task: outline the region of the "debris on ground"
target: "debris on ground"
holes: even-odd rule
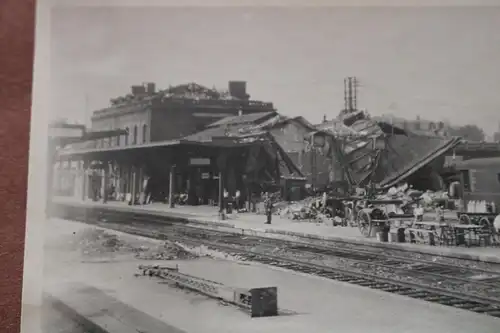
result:
[[[396,187],[392,187],[385,193],[377,195],[375,199],[382,200],[400,200],[403,202],[402,206],[422,207],[426,212],[433,211],[439,206],[444,207],[449,200],[448,193],[444,191],[437,191],[435,192],[428,190],[424,192],[416,190],[406,184]]]
[[[88,228],[74,234],[74,240],[73,238],[74,246],[83,254],[87,256],[110,254],[115,254],[119,252],[131,252],[133,249],[123,241],[119,239],[117,235],[107,232],[104,230],[92,228]]]
[[[89,228],[75,233],[73,240],[73,248],[80,251],[85,256],[100,256],[124,254],[134,254],[136,259],[147,260],[183,260],[195,258],[198,256],[188,251],[181,246],[169,241],[158,245],[154,243],[146,245],[143,243],[137,244],[123,239],[118,235],[101,229]]]
[[[345,209],[341,206],[336,208],[332,206],[333,197],[327,197],[326,193],[306,198],[300,201],[292,202],[277,202],[274,206],[274,214],[284,218],[296,221],[304,221],[320,223],[325,223],[333,225],[347,225]],[[389,214],[421,214],[421,211],[428,212],[435,212],[439,207],[444,208],[449,208],[450,201],[447,192],[443,191],[431,192],[433,191],[422,191],[416,190],[407,184],[402,185],[389,188],[386,192],[376,194],[373,199],[377,200],[400,200],[403,204],[384,204],[384,210]],[[358,189],[357,193],[362,193],[366,194],[366,191],[362,191]]]
[[[142,247],[138,249],[135,258],[143,260],[180,260],[193,259],[197,257],[194,253],[189,252],[179,245],[168,241],[163,244],[153,247]]]

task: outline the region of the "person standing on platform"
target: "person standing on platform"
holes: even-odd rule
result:
[[[271,196],[266,192],[264,195],[264,201],[265,211],[267,219],[265,223],[266,224],[271,224],[272,220],[272,212],[273,204]]]
[[[236,207],[235,207],[238,212],[242,207],[241,206],[241,194],[240,190],[237,190],[235,194],[235,203]]]
[[[229,204],[228,206],[229,198],[229,194],[227,190],[228,189],[224,189],[223,196],[223,206],[227,214],[229,214],[228,209],[229,211]]]
[[[151,203],[152,191],[152,182],[151,177],[149,177],[144,180],[144,200],[143,204],[147,204]]]

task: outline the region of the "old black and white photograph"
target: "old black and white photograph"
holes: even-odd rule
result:
[[[49,77],[34,87],[46,91],[47,119],[33,126],[46,128],[46,136],[36,137],[48,146],[39,175],[47,185],[43,195],[31,199],[45,206],[44,212],[28,223],[27,242],[40,237],[39,260],[27,260],[27,268],[41,266],[37,284],[42,293],[41,328],[42,332],[171,333],[331,333],[335,332],[408,333],[498,333],[500,329],[500,29],[500,7],[464,6],[375,6],[253,5],[140,6],[69,3],[47,9],[47,29],[37,34],[48,52],[35,51],[35,73],[45,70]]]

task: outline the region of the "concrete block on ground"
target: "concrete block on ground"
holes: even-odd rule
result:
[[[207,280],[201,277],[185,274],[167,267],[140,265],[138,269],[142,271],[143,275],[156,276],[175,283],[179,286],[195,291],[215,299],[220,299],[246,309],[250,312],[251,317],[266,317],[278,315],[277,294],[277,287],[253,288],[237,288],[221,284],[219,282]]]

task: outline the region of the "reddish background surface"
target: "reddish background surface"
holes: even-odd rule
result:
[[[0,0],[0,215],[0,332],[19,332],[20,328],[21,293],[22,283],[22,267],[24,251],[26,193],[27,184],[29,135],[34,38],[34,12],[35,4],[33,0]]]

